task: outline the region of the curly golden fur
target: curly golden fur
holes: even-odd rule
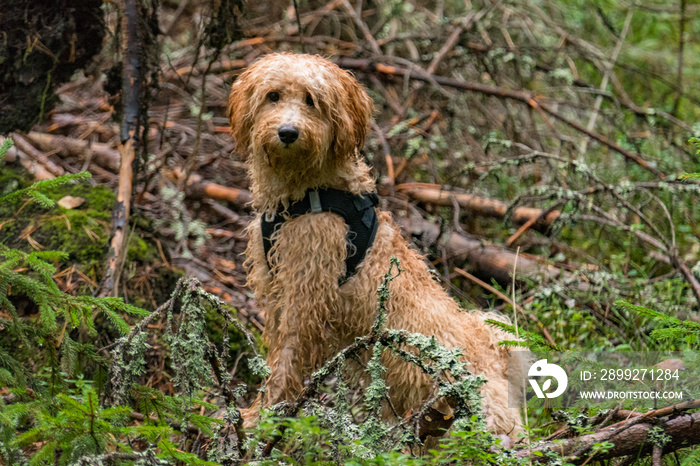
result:
[[[489,427],[497,433],[515,436],[522,428],[519,410],[508,407],[508,350],[497,343],[507,336],[485,323],[486,313],[462,311],[432,277],[422,257],[407,245],[388,213],[378,212],[379,225],[374,243],[353,277],[340,286],[338,280],[345,272],[347,226],[342,218],[332,213],[306,214],[284,222],[274,235],[272,248],[266,259],[260,227],[260,217],[303,197],[308,189],[326,187],[358,193],[375,191],[369,168],[359,155],[368,131],[373,109],[372,101],[354,77],[326,59],[312,55],[269,54],[251,65],[233,84],[228,109],[232,132],[240,152],[246,153],[257,219],[248,227],[249,241],[246,253],[247,279],[267,317],[264,338],[269,346],[268,363],[272,371],[263,403],[267,406],[293,398],[301,391],[306,376],[339,350],[351,343],[358,336],[368,334],[376,315],[377,289],[393,255],[399,258],[404,272],[390,284],[391,297],[388,304],[388,327],[435,336],[446,347],[461,347],[473,370],[488,377],[482,391]],[[417,368],[392,357],[386,357],[386,380],[394,408],[400,413],[418,409],[428,396],[433,383]],[[295,128],[298,136],[291,142],[282,142],[281,128]]]

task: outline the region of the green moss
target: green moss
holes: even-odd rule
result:
[[[126,260],[130,262],[133,261],[139,261],[143,263],[147,263],[156,260],[158,256],[158,252],[155,245],[148,243],[138,236],[133,235],[130,240],[127,252],[127,256]]]
[[[22,188],[25,187],[25,183],[22,177],[13,171],[8,169],[4,166],[0,166],[0,197],[10,193]]]
[[[50,216],[46,215],[39,218],[38,227],[32,237],[47,250],[59,250],[69,254],[68,263],[80,264],[92,269],[96,262],[101,264],[105,255],[105,247],[109,234],[109,215],[104,212],[99,212],[89,209],[85,211],[73,209],[69,210],[60,208],[61,212]]]
[[[57,201],[63,197],[69,195],[75,197],[80,197],[85,199],[84,203],[77,208],[81,210],[91,210],[109,214],[113,207],[116,197],[112,191],[102,186],[91,186],[87,184],[77,184],[64,186],[51,190],[46,193],[50,198]]]
[[[99,281],[104,270],[108,249],[112,211],[115,201],[115,195],[111,190],[101,186],[91,186],[85,183],[77,183],[46,190],[45,194],[55,202],[66,196],[84,198],[83,203],[72,209],[66,209],[57,205],[48,209],[36,204],[23,205],[21,200],[11,205],[0,205],[0,242],[9,247],[29,252],[38,247],[44,250],[58,250],[69,254],[64,264],[57,264],[60,269],[73,266],[95,283]],[[132,216],[131,225],[136,233],[130,236],[127,254],[124,280],[128,280],[130,276],[143,275],[143,267],[160,261],[160,253],[154,242],[142,238],[144,232],[153,232],[151,220],[138,214]],[[148,279],[154,299],[158,302],[167,298],[180,274],[161,266],[154,272],[149,272]],[[0,170],[0,193],[7,194],[31,185],[31,177],[21,170],[13,170],[12,165],[1,165]],[[131,290],[129,300],[145,307],[152,307],[150,291],[144,296],[138,296],[138,291]],[[83,288],[78,288],[76,292],[89,292]]]
[[[106,252],[106,244],[109,234],[111,211],[115,197],[111,191],[101,186],[94,187],[84,184],[63,186],[47,191],[47,196],[56,201],[68,195],[85,199],[81,205],[71,210],[58,206],[47,210],[37,205],[29,205],[17,215],[13,213],[7,229],[0,230],[0,240],[11,247],[27,250],[37,243],[45,250],[56,250],[65,252],[69,255],[67,263],[77,265],[81,271],[91,278],[96,279],[101,269]],[[22,237],[21,232],[32,231],[29,235],[36,243]]]
[[[103,187],[94,187],[84,184],[60,186],[47,192],[48,197],[56,201],[67,195],[86,199],[81,205],[73,209],[56,206],[48,210],[36,204],[29,205],[19,210],[22,204],[0,206],[0,218],[5,221],[0,231],[0,241],[10,247],[28,251],[35,247],[47,250],[58,250],[69,254],[68,263],[79,265],[82,271],[93,278],[96,266],[103,260],[106,252],[105,246],[109,231],[111,211],[115,196],[111,191]],[[8,192],[25,187],[31,183],[22,173],[5,168],[0,174],[0,190]]]

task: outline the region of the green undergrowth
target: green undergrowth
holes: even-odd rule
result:
[[[106,255],[105,245],[109,235],[111,212],[115,197],[111,190],[100,186],[92,186],[85,184],[68,184],[44,190],[46,197],[55,203],[65,196],[81,197],[85,201],[76,208],[67,209],[57,205],[47,208],[37,204],[31,204],[24,206],[21,200],[0,205],[0,217],[3,223],[0,233],[0,240],[5,246],[26,251],[43,250],[57,250],[66,253],[66,259],[62,265],[77,264],[81,271],[93,280],[98,280]],[[0,173],[0,191],[7,192],[11,189],[10,180],[15,183],[15,189],[27,187],[30,183],[21,172],[2,166]]]
[[[389,283],[402,271],[394,258],[378,292],[377,318],[370,334],[360,338],[311,375],[307,397],[262,411],[258,427],[243,432],[240,404],[269,373],[256,338],[237,320],[235,311],[204,290],[196,279],[180,279],[168,300],[151,313],[118,299],[65,294],[53,279],[58,264],[69,259],[69,252],[25,251],[0,244],[0,384],[0,461],[6,465],[79,464],[308,464],[389,465],[470,464],[526,465],[536,447],[525,450],[500,447],[500,440],[487,431],[478,390],[485,378],[470,373],[459,349],[448,350],[431,337],[385,328]],[[429,412],[429,401],[420,411],[388,423],[381,414],[387,394],[382,356],[387,351],[420,368],[435,381],[435,396],[448,397],[455,411],[450,432],[442,439],[422,442],[418,427],[422,415]],[[616,302],[615,311],[644,316],[666,330],[650,334],[651,339],[679,341],[688,345],[698,344],[698,327],[645,308]],[[62,184],[75,186],[88,176],[79,174],[33,184],[0,197],[0,203],[22,201],[28,207],[52,208],[53,200],[46,193]],[[149,386],[154,346],[166,355],[162,367],[172,389]],[[544,412],[530,412],[530,418],[546,426],[532,428],[528,435],[534,441],[552,431]],[[353,358],[363,362],[366,375],[360,382],[344,372]],[[520,332],[530,347],[537,349],[548,346],[538,332]],[[596,412],[575,408],[568,417],[573,419]],[[566,459],[553,454],[549,464],[569,464]],[[109,323],[109,332],[98,331],[100,319]],[[515,328],[500,323],[502,329],[513,332]]]
[[[224,330],[221,354],[214,353],[202,328],[204,308],[199,306],[198,287],[188,287],[181,297],[179,287],[170,302],[167,322],[175,327],[166,342],[172,353],[171,363],[179,386],[194,387],[182,396],[172,397],[145,385],[147,350],[153,346],[140,332],[156,315],[126,303],[120,298],[96,298],[84,294],[72,295],[62,292],[54,279],[58,264],[72,259],[69,252],[47,251],[24,252],[0,242],[0,388],[0,463],[5,464],[94,464],[106,455],[131,463],[156,456],[168,459],[167,463],[212,464],[181,450],[182,430],[195,428],[210,436],[221,421],[199,415],[199,410],[216,408],[203,399],[204,389],[196,374],[213,373],[209,361],[227,361],[230,352],[228,332]],[[69,186],[72,193],[84,193],[79,186],[90,175],[79,173],[14,188],[0,196],[0,206],[19,203],[31,211],[55,208],[55,197],[62,196],[61,186]],[[136,414],[146,416],[146,422],[133,423]],[[206,296],[223,312],[221,303],[211,295]],[[10,145],[6,142],[0,150],[0,161]],[[176,300],[178,305],[177,321],[173,322]],[[143,320],[132,330],[129,322]],[[112,335],[118,337],[114,344],[108,343]],[[120,351],[108,352],[115,344]],[[121,369],[128,371],[120,380]],[[230,379],[221,379],[221,384],[228,383]],[[197,368],[193,374],[187,367]],[[252,343],[252,337],[243,337]]]
[[[115,194],[107,187],[85,183],[69,183],[57,185],[48,185],[40,191],[51,204],[50,206],[37,203],[26,204],[23,197],[14,197],[11,201],[0,204],[0,244],[26,252],[41,251],[61,251],[66,255],[55,264],[59,270],[74,268],[73,274],[78,286],[74,289],[75,293],[93,293],[101,279],[107,255],[107,242],[109,238],[112,210],[115,200]],[[135,227],[130,233],[123,279],[127,281],[140,275],[143,267],[161,262],[161,257],[152,235],[155,230],[152,220],[134,213],[131,224]],[[181,275],[165,267],[158,267],[155,274],[149,274],[152,296],[143,296],[131,289],[128,295],[132,302],[139,305],[165,300]],[[4,163],[0,168],[0,195],[7,195],[32,187],[30,176],[22,169]],[[72,208],[64,208],[56,203],[66,196],[83,199],[81,204]]]
[[[499,239],[515,234],[519,227],[510,220],[514,209],[525,206],[556,209],[561,213],[555,222],[546,228],[523,235],[518,243],[521,252],[547,258],[562,271],[558,276],[523,278],[516,292],[516,301],[533,314],[547,329],[560,348],[574,350],[638,350],[695,349],[678,341],[672,345],[649,337],[658,324],[647,316],[612,305],[617,300],[624,300],[685,319],[698,309],[698,298],[677,265],[672,264],[671,256],[677,256],[696,278],[700,278],[700,231],[696,220],[700,214],[697,200],[700,188],[693,176],[680,173],[663,181],[650,181],[637,170],[626,169],[617,162],[604,166],[601,154],[571,159],[525,147],[494,135],[487,142],[493,153],[493,160],[479,164],[468,164],[465,173],[479,172],[479,187],[493,192],[498,199],[511,199],[506,219],[477,222],[478,232],[498,243]],[[547,180],[530,179],[532,186],[526,186],[529,177],[513,178],[518,173],[545,173],[556,174]],[[511,297],[510,283],[500,284],[493,282],[494,286]],[[525,320],[526,329],[541,329],[530,320]],[[452,212],[447,208],[441,215],[450,220]]]

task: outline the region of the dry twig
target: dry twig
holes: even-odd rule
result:
[[[389,75],[405,77],[419,81],[434,82],[442,86],[450,87],[480,93],[485,95],[514,100],[538,109],[593,139],[639,165],[662,180],[666,178],[665,174],[656,168],[653,164],[628,150],[623,148],[603,135],[590,131],[579,123],[565,116],[546,103],[538,100],[535,94],[520,90],[510,90],[494,86],[490,86],[475,82],[470,82],[448,77],[426,75],[417,71],[394,66],[390,66],[380,63],[375,63],[368,60],[342,58],[335,61],[338,65],[344,68],[360,70],[366,72],[374,72]]]

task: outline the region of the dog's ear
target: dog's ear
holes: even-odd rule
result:
[[[339,69],[341,86],[340,95],[333,111],[338,113],[333,117],[335,133],[334,144],[336,153],[342,156],[354,155],[356,147],[361,149],[364,145],[374,109],[373,101],[356,79],[348,72]]]
[[[250,73],[246,71],[238,77],[232,86],[228,101],[227,113],[230,123],[231,133],[235,140],[237,148],[239,152],[246,152],[251,142],[251,136],[253,125],[253,110],[251,107],[251,100],[253,96],[254,89],[250,77]]]

